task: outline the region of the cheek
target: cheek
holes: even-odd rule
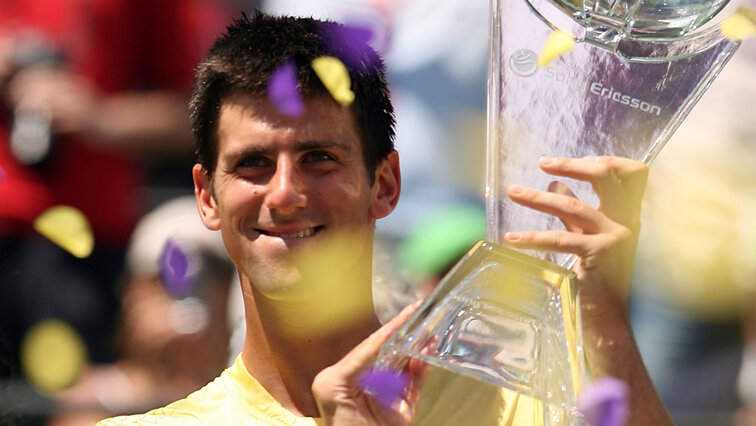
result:
[[[320,199],[328,200],[329,206],[334,212],[339,212],[340,215],[358,218],[367,217],[370,201],[370,189],[365,185],[360,185],[358,182],[346,180],[348,181],[341,181],[336,185],[328,187],[322,186],[317,193]]]
[[[259,210],[262,200],[261,192],[259,188],[250,184],[240,184],[226,190],[223,196],[225,203],[225,211],[228,217],[241,216],[247,216]]]

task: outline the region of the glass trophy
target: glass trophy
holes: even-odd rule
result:
[[[633,158],[650,164],[740,44],[724,38],[718,27],[738,6],[725,0],[491,0],[488,97],[487,208],[487,240],[477,243],[382,348],[377,363],[379,367],[401,369],[410,357],[428,363],[432,371],[416,409],[418,424],[582,424],[581,416],[575,408],[576,400],[590,378],[582,348],[579,295],[575,275],[569,270],[575,258],[565,254],[513,250],[502,245],[507,231],[564,229],[559,219],[512,203],[505,193],[510,183],[545,190],[555,178],[541,171],[536,162],[543,155],[576,157],[609,155]],[[557,29],[566,32],[576,40],[573,50],[540,69],[536,62],[548,36]],[[596,207],[598,200],[588,183],[562,178],[580,199]]]

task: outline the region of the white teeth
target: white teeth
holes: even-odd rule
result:
[[[272,236],[279,237],[288,239],[295,238],[302,238],[312,236],[315,232],[315,228],[309,228],[309,229],[298,232],[297,233],[289,234],[270,232],[265,233]]]

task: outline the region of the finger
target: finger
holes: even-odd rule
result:
[[[575,227],[579,228],[587,233],[596,233],[607,227],[609,222],[604,215],[576,198],[560,194],[540,191],[521,187],[516,185],[513,185],[507,188],[507,192],[510,198],[517,203],[535,210],[559,217],[564,223],[568,223],[570,227]]]
[[[406,307],[402,311],[372,334],[366,339],[354,348],[337,363],[345,377],[351,380],[356,379],[362,372],[367,367],[374,364],[381,346],[385,343],[389,336],[395,332],[404,321],[406,321],[419,305],[422,300],[420,300]]]
[[[642,162],[626,158],[606,156],[595,157],[591,156],[582,158],[550,157],[540,157],[539,166],[547,173],[585,181],[606,186],[602,189],[622,190],[629,193],[645,187],[645,182],[647,177],[648,167]],[[595,189],[599,192],[600,187]]]
[[[602,156],[603,157],[567,158],[543,157],[538,161],[541,168],[548,173],[590,182],[594,190],[601,201],[600,209],[611,218],[627,225],[636,219],[647,181],[648,167],[642,162],[625,158]]]
[[[553,181],[547,186],[547,191],[571,197],[576,199],[578,198],[567,185],[562,182],[558,181]],[[583,234],[583,229],[575,224],[565,221],[560,219],[565,227],[568,231],[573,232],[580,234]]]
[[[581,257],[588,255],[592,248],[597,246],[596,239],[601,238],[601,234],[588,235],[578,234],[566,231],[525,231],[523,232],[507,232],[504,236],[506,242],[516,248],[541,250],[575,254]]]

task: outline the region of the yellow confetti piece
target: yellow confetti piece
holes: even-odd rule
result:
[[[741,41],[752,36],[756,35],[756,11],[741,7],[731,16],[722,23],[720,29],[722,33],[728,40],[735,41]]]
[[[279,300],[282,311],[278,314],[285,318],[290,332],[306,335],[325,335],[344,328],[346,325],[364,321],[374,315],[371,285],[353,285],[360,272],[370,271],[369,262],[364,261],[366,242],[364,232],[350,230],[332,234],[313,245],[294,252],[291,257],[291,264],[301,281],[297,284],[268,295]]]
[[[87,356],[85,346],[82,340],[73,328],[63,321],[56,319],[46,319],[36,324],[26,335],[21,345],[21,359],[24,371],[31,384],[43,391],[50,392],[58,391],[67,388],[76,382],[83,370],[87,361]]]
[[[550,34],[542,51],[539,57],[538,64],[539,68],[543,68],[555,59],[573,50],[575,42],[574,37],[563,31],[558,30]]]
[[[91,253],[94,246],[94,238],[88,222],[85,216],[78,210],[72,207],[60,205],[50,208],[36,218],[33,225],[34,229],[73,255],[79,258],[87,258]]]
[[[312,61],[312,67],[326,88],[335,100],[344,106],[348,106],[353,102],[355,95],[350,89],[351,81],[347,70],[343,63],[337,58],[328,56],[322,56]]]

